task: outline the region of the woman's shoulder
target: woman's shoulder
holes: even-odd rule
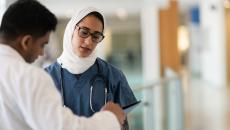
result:
[[[45,68],[44,68],[46,72],[47,72],[51,75],[55,75],[59,73],[60,67],[59,63],[56,61],[55,62]]]
[[[99,63],[100,67],[102,67],[103,72],[106,73],[110,73],[108,74],[116,76],[119,75],[123,75],[123,72],[118,68],[104,60],[100,58],[97,58],[97,62]]]

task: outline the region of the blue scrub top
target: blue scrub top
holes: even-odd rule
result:
[[[112,101],[119,104],[121,106],[125,106],[133,103],[137,101],[123,73],[119,70],[110,64],[99,58],[97,58],[96,62],[87,70],[83,73],[78,75],[70,73],[67,69],[62,68],[62,79],[61,76],[61,68],[60,64],[56,62],[44,69],[52,76],[52,77],[58,90],[61,91],[61,78],[63,83],[64,101],[64,105],[70,108],[76,115],[89,117],[95,113],[90,109],[90,81],[95,77],[93,85],[92,98],[92,106],[94,110],[99,111],[103,105],[104,106],[105,93],[104,91],[107,79],[108,83],[108,88],[107,101]],[[106,79],[104,80],[97,74],[101,73]]]

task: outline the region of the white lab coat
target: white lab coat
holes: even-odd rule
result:
[[[0,64],[1,62],[0,71],[0,130],[116,130],[120,129],[120,127],[117,118],[111,112],[105,111],[94,114],[91,118],[80,117],[74,116],[70,109],[62,107],[61,97],[57,91],[51,78],[42,69],[38,68],[26,63],[22,57],[11,47],[6,45],[0,44]]]

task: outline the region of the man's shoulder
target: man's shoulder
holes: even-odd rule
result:
[[[29,64],[23,61],[8,59],[7,58],[5,64],[1,67],[0,72],[2,73],[2,77],[1,75],[0,78],[10,80],[8,81],[14,80],[15,83],[24,83],[25,80],[28,83],[36,82],[40,82],[41,80],[45,82],[45,80],[49,80],[49,76],[43,69],[38,67],[34,65]]]
[[[45,70],[40,67],[28,64],[28,71],[27,69],[28,73],[27,74],[33,73],[35,75],[43,76],[47,76],[48,74],[44,71]]]
[[[32,79],[40,77],[47,77],[47,75],[45,71],[41,68],[37,66],[24,62],[17,62],[17,67],[12,66],[13,69],[14,67],[14,71],[21,75],[21,76],[25,76],[28,79]]]

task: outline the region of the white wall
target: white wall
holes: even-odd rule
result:
[[[201,27],[203,31],[205,37],[204,38],[204,49],[201,55],[201,72],[202,80],[206,81],[212,85],[219,86],[226,86],[227,84],[226,65],[225,34],[224,12],[223,2],[220,0],[202,0],[200,1],[201,13]]]
[[[7,7],[15,1],[17,0],[0,0],[0,24],[2,20],[2,16],[7,8],[9,8]]]
[[[0,0],[0,24],[2,20],[2,16],[6,8],[5,2],[7,1],[4,0]]]
[[[150,2],[150,0],[145,0],[145,5],[142,9],[141,14],[141,20],[142,42],[142,47],[143,71],[144,83],[149,83],[157,81],[161,78],[160,75],[160,57],[159,36],[159,22],[158,24],[159,18],[159,9],[167,6],[168,2],[165,0],[161,1],[165,3],[159,3],[160,1],[156,1],[156,3]],[[143,118],[144,126],[144,130],[162,130],[163,128],[162,123],[163,125],[162,105],[162,101],[160,87],[156,87],[155,89],[151,89],[144,91],[143,99],[145,103],[146,101],[148,105],[144,107],[144,114]]]

